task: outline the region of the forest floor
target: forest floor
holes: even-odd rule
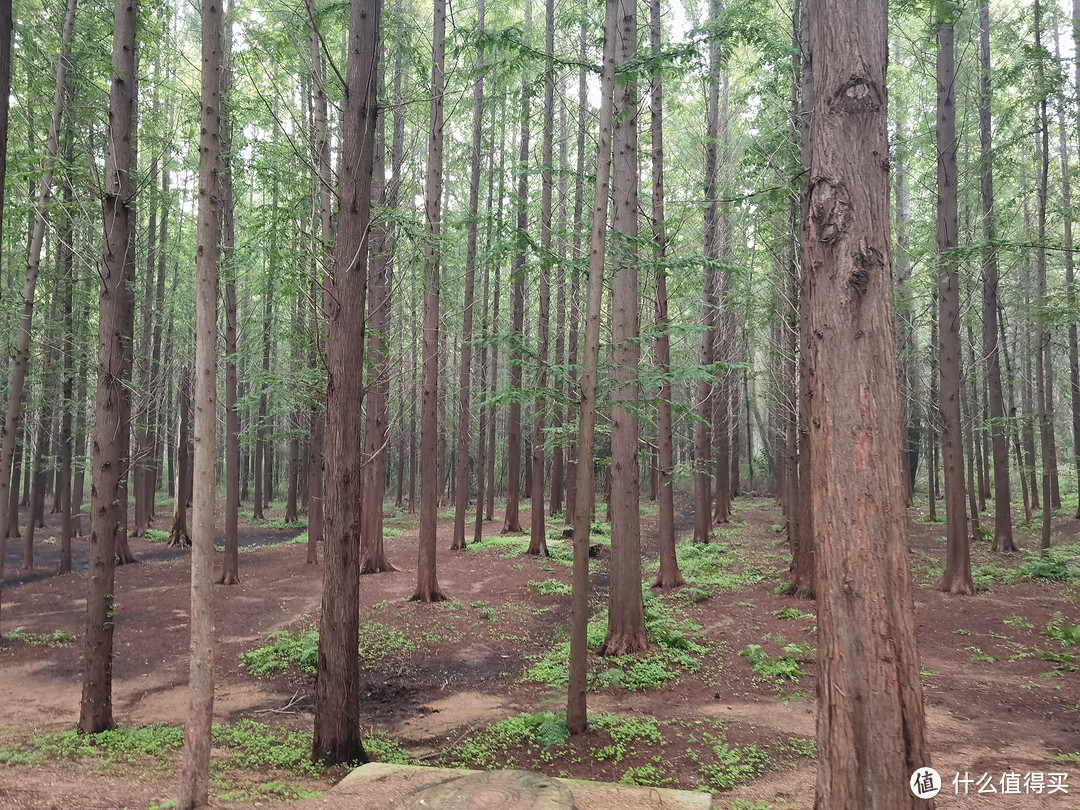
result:
[[[712,791],[717,807],[756,810],[812,807],[815,775],[815,605],[776,593],[785,582],[789,556],[778,511],[770,499],[737,498],[734,518],[707,547],[686,543],[692,516],[680,508],[680,562],[688,586],[645,599],[652,650],[623,659],[590,658],[589,732],[567,739],[564,721],[570,552],[559,523],[549,522],[550,559],[526,556],[527,535],[501,535],[501,521],[484,525],[484,543],[451,553],[452,512],[439,516],[438,578],[448,601],[434,604],[407,603],[415,585],[417,517],[387,509],[387,555],[400,570],[361,579],[362,713],[367,751],[374,760],[476,768],[515,767],[571,777]],[[9,540],[0,639],[0,808],[166,808],[176,794],[181,726],[187,713],[189,569],[187,555],[138,538],[130,543],[141,564],[118,567],[113,694],[117,731],[89,738],[74,734],[81,693],[81,647],[86,595],[84,538],[75,542],[76,574],[55,576],[57,516],[51,515],[38,537],[34,571],[20,571],[21,541]],[[1055,556],[1043,563],[1034,552],[996,556],[983,541],[973,551],[978,596],[953,598],[930,588],[944,567],[944,527],[912,509],[910,558],[933,764],[944,781],[939,808],[1080,808],[1080,520],[1054,518]],[[315,629],[321,596],[321,565],[306,565],[303,536],[279,520],[241,528],[240,585],[216,588],[217,678],[211,795],[214,807],[256,807],[325,793],[346,771],[308,764],[314,693]],[[594,649],[604,634],[609,552],[605,524],[595,524],[590,642]],[[643,502],[644,560],[656,560],[656,504]],[[1027,549],[1038,547],[1034,527],[1017,526],[1017,542]]]

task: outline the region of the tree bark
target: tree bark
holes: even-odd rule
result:
[[[437,419],[438,391],[440,280],[441,247],[439,243],[441,228],[441,200],[443,189],[443,110],[446,9],[445,0],[435,0],[432,57],[432,86],[428,151],[428,170],[425,195],[424,303],[421,412],[421,458],[432,459],[437,457],[438,426]],[[437,513],[442,470],[426,463],[421,465],[421,506],[417,574],[417,587],[410,601],[435,602],[445,600],[438,583],[436,565],[436,543]]]
[[[193,541],[190,578],[191,610],[190,629],[189,712],[185,723],[178,805],[179,810],[191,810],[208,804],[208,796],[214,688],[214,614],[212,580],[215,553],[217,357],[218,268],[221,250],[221,126],[224,11],[217,0],[202,0],[202,20],[201,121],[196,269],[196,348],[194,405],[195,413],[193,513]]]
[[[998,284],[999,280],[995,234],[991,114],[990,31],[989,3],[982,3],[979,8],[980,30],[980,79],[979,102],[981,160],[981,191],[983,235],[986,245],[982,258],[982,312],[983,324],[982,349],[985,356],[992,443],[995,517],[994,530],[994,550],[1000,552],[1015,551],[1011,514],[1011,498],[1005,414],[998,346]]]
[[[473,93],[472,144],[469,182],[468,221],[466,239],[466,267],[461,358],[459,380],[458,423],[454,529],[451,549],[458,550],[465,548],[465,522],[469,501],[469,438],[473,325],[478,228],[478,218],[482,148],[484,48],[478,46]],[[485,0],[479,0],[477,8],[477,36],[482,39],[484,31]]]
[[[586,305],[584,345],[580,383],[580,403],[578,449],[581,458],[591,460],[594,451],[600,328],[605,260],[609,187],[611,177],[613,116],[615,88],[616,31],[620,12],[625,10],[626,0],[605,0],[605,21],[600,103]],[[588,550],[594,498],[593,463],[576,464],[576,494],[580,501],[574,511],[573,555],[567,717],[568,730],[572,734],[581,734],[587,729],[586,684],[589,565]]]
[[[126,374],[131,373],[126,346],[130,344],[130,296],[126,289],[135,258],[134,242],[136,67],[135,61],[137,4],[129,0],[115,0],[113,7],[113,39],[108,142],[103,205],[104,227],[99,301],[98,376],[95,412],[88,575],[87,617],[85,630],[82,692],[79,729],[88,734],[114,728],[112,709],[112,673],[114,610],[114,574],[121,533],[126,533],[126,488],[123,484],[127,461],[125,448],[129,425],[130,406]]]
[[[652,587],[673,588],[685,584],[677,563],[674,511],[672,416],[672,395],[666,259],[667,241],[664,210],[663,132],[663,94],[661,56],[662,49],[661,0],[650,0],[650,55],[654,61],[651,82],[652,204],[652,224],[656,281],[655,298],[656,362],[661,381],[657,404],[657,461],[658,485],[660,569]]]
[[[351,0],[339,192],[338,230],[329,295],[325,296],[327,392],[325,462],[325,549],[324,584],[319,631],[318,668],[312,758],[335,764],[368,760],[360,738],[359,711],[360,697],[359,660],[356,653],[359,641],[359,552],[360,548],[362,452],[360,443],[363,363],[367,249],[371,212],[373,159],[377,114],[375,61],[380,34],[380,0]]]
[[[648,649],[642,595],[640,533],[639,428],[636,408],[639,398],[638,370],[640,359],[640,295],[638,287],[638,252],[637,80],[631,75],[615,84],[612,177],[612,219],[611,250],[614,273],[612,281],[612,343],[613,379],[611,429],[611,567],[607,634],[598,652],[602,655],[623,655]],[[616,72],[637,59],[637,12],[635,0],[618,0],[615,39]]]
[[[955,595],[973,595],[974,591],[971,574],[965,495],[963,440],[961,431],[960,394],[961,381],[960,298],[956,256],[952,252],[957,248],[957,142],[955,130],[955,98],[954,19],[947,17],[941,20],[938,31],[937,84],[937,182],[938,204],[937,238],[939,257],[940,407],[941,415],[947,538],[946,569],[936,588]]]
[[[1046,216],[1049,162],[1047,105],[1045,95],[1039,100],[1038,154],[1040,159],[1037,189],[1038,199],[1036,253],[1036,342],[1035,352],[1036,374],[1036,395],[1039,423],[1043,494],[1040,545],[1043,555],[1047,553],[1051,540],[1051,513],[1054,505],[1052,487],[1056,462],[1053,450],[1051,391],[1053,377],[1050,359],[1050,333],[1046,315],[1047,267],[1045,247],[1046,233]],[[1038,86],[1043,87],[1042,44],[1041,40],[1042,16],[1040,0],[1035,0],[1034,9],[1035,24],[1034,28]]]
[[[809,42],[814,62],[814,129],[809,202],[803,226],[807,266],[806,352],[810,384],[810,480],[814,498],[813,528],[817,561],[818,637],[818,769],[815,808],[926,808],[912,793],[907,782],[915,769],[929,766],[911,590],[908,579],[907,522],[901,460],[900,415],[895,358],[889,228],[886,89],[887,3],[883,0],[855,4],[809,0]]]

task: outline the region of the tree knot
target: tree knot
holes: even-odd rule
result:
[[[810,199],[811,217],[816,227],[819,240],[827,245],[838,240],[849,228],[851,209],[850,196],[846,187],[841,183],[822,177],[816,177],[811,180]]]
[[[854,113],[874,112],[880,109],[882,105],[881,93],[877,86],[867,78],[862,76],[851,76],[837,91],[830,100],[830,108],[839,112]]]

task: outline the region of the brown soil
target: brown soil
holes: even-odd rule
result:
[[[1080,623],[1079,588],[1054,584],[995,585],[973,598],[950,597],[931,589],[931,562],[944,559],[943,526],[912,523],[911,541],[919,635],[934,765],[946,777],[939,807],[1080,807],[1080,765],[1055,758],[1080,751],[1080,676],[1059,673],[1035,651],[1061,649],[1040,633],[1057,611]],[[719,739],[734,749],[755,745],[768,756],[760,775],[714,795],[718,807],[811,808],[815,765],[800,741],[814,738],[815,664],[810,650],[797,683],[761,678],[739,652],[752,643],[777,656],[786,641],[814,645],[815,618],[779,619],[782,607],[813,614],[813,605],[774,593],[787,571],[787,554],[777,511],[768,500],[737,500],[735,519],[721,541],[766,574],[760,582],[699,601],[677,600],[686,617],[699,623],[708,651],[699,670],[657,689],[637,693],[605,686],[589,696],[589,710],[659,719],[668,745],[662,748],[637,747],[615,761],[591,756],[606,737],[591,729],[568,754],[550,757],[526,747],[502,753],[508,764],[578,778],[617,781],[631,768],[657,766],[669,785],[692,789],[705,783],[695,759]],[[420,761],[443,764],[489,724],[524,712],[559,711],[566,697],[551,686],[521,682],[520,677],[567,623],[569,596],[541,594],[528,583],[552,579],[569,582],[569,568],[538,557],[449,551],[452,522],[440,520],[439,581],[452,604],[407,603],[415,581],[416,518],[390,512],[386,524],[401,534],[387,539],[388,557],[402,570],[361,579],[361,616],[396,629],[409,643],[385,650],[378,663],[365,668],[362,709],[365,731],[385,731]],[[268,679],[252,676],[241,666],[239,654],[265,644],[268,633],[312,625],[321,599],[321,565],[305,565],[305,546],[283,544],[299,532],[244,525],[239,586],[215,588],[217,620],[216,722],[248,718],[299,729],[312,727],[313,679],[296,671]],[[187,709],[188,569],[186,554],[133,538],[132,549],[143,562],[118,568],[113,696],[117,723],[183,723]],[[175,795],[178,753],[162,763],[119,763],[43,758],[33,765],[0,764],[0,808],[151,808]],[[19,640],[0,643],[0,754],[24,746],[33,734],[74,728],[79,711],[81,646],[34,646]],[[49,634],[59,630],[82,635],[87,584],[83,573],[55,576],[55,545],[39,544],[34,572],[20,572],[21,540],[10,540],[1,615],[3,629]],[[1055,771],[1069,773],[1069,795],[954,797],[951,777],[966,771],[972,775]],[[341,771],[315,778],[233,771],[230,786],[274,781],[326,791]],[[219,798],[227,792],[215,782],[215,807],[261,807],[275,798],[265,793],[243,801]],[[593,569],[594,595],[605,598],[607,550],[602,547]],[[1058,517],[1055,528],[1062,541],[1074,542],[1080,522]],[[974,561],[1016,567],[1019,557],[1000,560],[980,543]],[[655,558],[655,517],[643,517],[647,559]],[[56,515],[38,537],[56,535]],[[684,532],[692,523],[686,509],[678,517]],[[76,541],[76,561],[85,556],[85,540]],[[499,523],[489,523],[484,534],[497,535]],[[1021,533],[1019,542],[1031,548],[1035,541]]]

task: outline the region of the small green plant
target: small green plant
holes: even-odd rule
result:
[[[1080,752],[1075,752],[1073,753],[1067,753],[1059,754],[1055,759],[1056,762],[1066,764],[1071,764],[1080,766]]]
[[[571,586],[553,578],[542,581],[530,581],[528,585],[542,595],[569,595],[572,591]]]
[[[956,635],[963,636],[970,636],[971,632],[967,630],[962,629],[958,629],[951,632]]]
[[[311,762],[312,736],[310,732],[295,731],[282,727],[273,727],[251,720],[244,719],[232,724],[222,724],[213,726],[212,739],[216,745],[232,750],[234,763],[243,768],[252,770],[275,769],[298,775],[319,776],[322,772],[322,767]]]
[[[38,633],[28,632],[19,626],[3,635],[3,639],[9,642],[18,642],[32,646],[65,647],[69,646],[78,638],[74,633],[64,630],[57,629],[50,633]]]
[[[790,751],[798,756],[803,756],[813,758],[817,757],[817,741],[814,739],[792,737],[788,739],[787,746]]]
[[[493,622],[497,620],[497,613],[495,609],[489,602],[484,601],[470,602],[470,608],[476,609],[480,618]]]
[[[270,644],[239,655],[244,666],[251,674],[266,677],[270,677],[286,672],[294,667],[306,673],[312,674],[316,672],[318,656],[318,630],[313,628],[302,633],[295,631],[278,631],[269,635]]]
[[[1057,640],[1062,648],[1075,645],[1080,642],[1080,624],[1073,623],[1064,618],[1063,614],[1058,610],[1053,616],[1041,634],[1050,638]]]
[[[149,542],[158,543],[163,543],[167,542],[170,536],[170,533],[166,531],[148,528],[144,533],[144,539]]]
[[[309,536],[307,531],[304,532],[294,537],[287,542],[291,545],[306,545],[309,540]]]
[[[1003,623],[1015,628],[1022,629],[1033,629],[1034,625],[1027,621],[1017,614],[1012,614],[1004,619]]]
[[[815,615],[811,613],[806,613],[794,607],[786,607],[774,612],[774,614],[777,618],[785,620],[793,620],[816,619]]]
[[[964,649],[970,653],[969,661],[974,662],[983,662],[992,663],[998,660],[997,658],[987,653],[980,646],[968,646]]]
[[[793,681],[797,681],[802,675],[798,660],[792,655],[771,656],[766,653],[761,644],[749,644],[738,655],[747,658],[755,672],[764,677],[776,680],[785,679]]]
[[[275,529],[284,530],[307,530],[308,524],[307,520],[286,521],[282,518],[276,518],[268,521],[268,526]]]
[[[619,779],[620,784],[656,787],[675,784],[675,780],[665,775],[653,764],[645,764],[645,765],[629,768]]]

